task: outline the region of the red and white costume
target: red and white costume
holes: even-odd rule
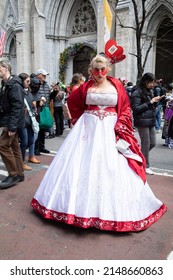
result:
[[[131,111],[128,97],[120,81],[111,77],[107,77],[115,87],[115,91],[110,93],[91,92],[90,89],[94,82],[92,80],[85,83],[69,96],[68,100],[68,104],[72,117],[72,119],[75,124],[60,148],[48,169],[31,203],[32,207],[44,217],[76,226],[86,228],[95,227],[101,230],[122,231],[138,231],[143,230],[155,223],[163,214],[166,210],[166,206],[159,200],[154,195],[146,181],[145,168],[145,161],[133,132],[131,121]]]

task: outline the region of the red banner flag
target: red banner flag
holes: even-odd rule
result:
[[[6,33],[0,26],[0,58],[2,56],[5,42],[6,37]]]

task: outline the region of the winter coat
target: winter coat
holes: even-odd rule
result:
[[[152,90],[143,90],[139,88],[136,89],[136,90],[132,92],[131,97],[131,107],[133,112],[134,124],[135,127],[154,127],[155,125],[155,105],[150,103],[150,101],[154,96]]]
[[[33,105],[33,96],[30,91],[25,91],[24,89],[24,97],[26,100],[32,113],[35,115],[35,109]],[[32,124],[31,118],[26,105],[25,106],[24,110],[25,118],[25,127],[30,127]]]
[[[2,86],[0,94],[0,127],[7,127],[9,131],[13,131],[14,132],[19,128],[25,127],[24,126],[24,90],[22,85],[22,81],[19,77],[15,76],[12,76],[5,84],[2,80]]]
[[[49,107],[50,109],[50,98],[51,90],[49,85],[46,81],[42,84],[41,84],[39,89],[35,95],[34,96],[34,97],[36,101],[37,113],[38,113],[37,117],[37,121],[40,122],[40,113],[42,110],[44,106],[40,106],[40,101],[43,96],[46,100],[47,101],[43,104]]]

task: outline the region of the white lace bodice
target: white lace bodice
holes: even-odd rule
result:
[[[86,98],[86,104],[89,105],[95,105],[99,106],[110,107],[110,106],[112,107],[116,105],[117,104],[117,100],[118,96],[117,95],[117,91],[114,93],[92,93],[88,92]]]

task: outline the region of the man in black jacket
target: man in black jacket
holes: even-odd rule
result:
[[[8,188],[13,186],[19,182],[25,181],[24,180],[23,161],[20,147],[19,145],[17,129],[24,126],[24,96],[23,91],[22,82],[19,77],[15,76],[11,76],[11,63],[7,60],[0,60],[0,77],[2,80],[2,86],[0,92],[0,127],[2,128],[2,132],[0,136],[0,155],[5,165],[9,175],[4,180],[0,182],[0,189]]]

